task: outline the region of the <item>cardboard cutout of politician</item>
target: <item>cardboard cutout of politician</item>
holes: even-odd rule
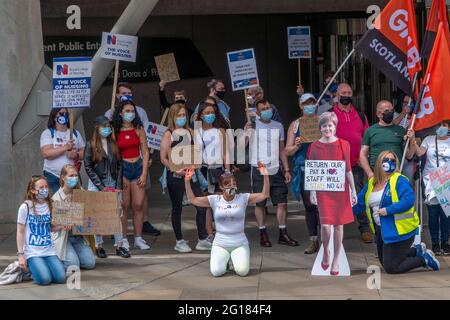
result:
[[[308,150],[305,177],[305,188],[311,190],[311,203],[317,204],[321,226],[322,246],[316,259],[315,267],[319,265],[319,259],[321,258],[320,266],[322,270],[313,269],[312,275],[350,275],[350,271],[343,247],[343,225],[354,222],[352,207],[357,201],[357,196],[350,161],[350,146],[348,142],[336,137],[337,116],[331,112],[324,112],[319,119],[319,127],[321,134],[321,138],[313,143]]]

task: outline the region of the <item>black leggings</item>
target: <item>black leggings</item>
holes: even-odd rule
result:
[[[174,177],[172,172],[168,171],[167,176],[167,185],[169,194],[172,204],[172,211],[171,218],[172,224],[175,234],[177,240],[183,239],[181,228],[181,222],[182,204],[183,198],[185,191],[185,183],[183,177],[179,178]],[[198,235],[198,239],[203,240],[207,238],[205,226],[206,209],[204,208],[196,207],[197,211],[196,220]],[[199,185],[198,183],[191,183],[191,187],[193,191],[195,196],[202,196]]]
[[[376,226],[376,234],[377,248],[379,260],[386,272],[386,273],[393,274],[405,273],[409,271],[426,265],[423,257],[417,256],[417,251],[415,247],[411,247],[414,241],[414,237],[399,242],[387,244],[383,242],[381,235],[381,230],[379,226]]]
[[[301,194],[302,199],[305,209],[305,215],[306,223],[308,231],[310,237],[314,236],[318,236],[318,230],[320,226],[319,215],[318,213],[318,209],[316,205],[311,204],[310,197],[310,191],[306,191],[304,187],[304,179],[302,179]]]

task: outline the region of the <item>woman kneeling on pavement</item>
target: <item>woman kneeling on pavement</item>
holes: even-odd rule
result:
[[[59,284],[64,283],[66,279],[66,275],[63,264],[56,254],[55,247],[51,237],[51,231],[58,231],[63,228],[52,225],[51,211],[52,205],[49,196],[49,186],[44,176],[33,176],[29,182],[26,192],[26,200],[20,207],[18,211],[17,232],[17,242],[19,265],[21,269],[26,270],[29,268],[34,282],[39,285],[48,285],[53,282]]]
[[[435,270],[440,270],[440,265],[432,251],[426,248],[424,243],[412,247],[419,225],[419,218],[414,208],[415,196],[413,189],[408,179],[399,173],[399,162],[395,153],[391,151],[384,151],[378,156],[374,171],[374,175],[359,194],[357,203],[353,208],[354,214],[366,214],[370,223],[371,230],[375,233],[379,260],[386,272],[392,274],[404,273],[420,267],[424,267]]]
[[[244,232],[245,228],[245,217],[247,206],[266,200],[269,196],[269,176],[266,168],[263,164],[259,163],[259,171],[264,177],[264,185],[261,193],[237,193],[237,183],[236,179],[232,173],[227,171],[219,177],[219,185],[224,195],[215,194],[204,197],[195,197],[191,187],[190,181],[195,171],[194,169],[187,169],[185,173],[185,186],[187,195],[190,202],[194,205],[200,207],[208,207],[212,208],[216,225],[216,233],[211,251],[210,266],[210,271],[214,277],[219,277],[225,274],[230,257],[233,264],[235,272],[240,276],[246,276],[250,268],[250,251],[247,238]]]
[[[95,257],[93,252],[89,245],[88,241],[82,236],[78,235],[72,235],[71,226],[63,229],[57,232],[52,233],[52,237],[55,243],[55,248],[58,256],[63,263],[66,270],[71,266],[89,270],[95,268]],[[60,188],[53,196],[51,201],[65,203],[72,201],[71,200],[74,189],[80,189],[80,183],[77,169],[71,165],[65,165],[62,169],[60,175]]]

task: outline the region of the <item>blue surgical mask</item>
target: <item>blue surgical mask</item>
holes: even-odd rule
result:
[[[122,117],[124,121],[128,122],[132,122],[135,118],[135,113],[133,112],[129,113],[124,113],[124,115]]]
[[[112,132],[112,129],[109,127],[101,127],[99,130],[99,134],[104,138],[106,138],[110,136]]]
[[[187,121],[186,117],[180,117],[176,119],[175,123],[177,127],[183,127],[185,126]]]
[[[436,131],[437,136],[440,137],[446,137],[448,134],[448,127],[442,126],[440,126]]]
[[[335,94],[337,91],[338,85],[336,83],[332,83],[334,84],[331,84],[328,90],[332,93]]]
[[[46,188],[38,190],[38,194],[36,196],[37,199],[40,200],[44,200],[48,198],[49,194],[49,190]]]
[[[122,95],[124,96],[120,96],[119,99],[120,102],[128,101],[132,101],[133,100],[133,96],[131,95]]]
[[[208,114],[203,116],[203,120],[208,124],[212,124],[214,123],[216,119],[216,115],[214,114]]]
[[[314,105],[306,105],[303,110],[305,114],[305,115],[309,115],[310,116],[315,114],[316,110],[316,106]]]
[[[268,121],[272,119],[273,115],[273,111],[270,109],[271,110],[266,110],[261,112],[260,116],[262,120]]]
[[[66,180],[67,186],[72,189],[76,187],[78,184],[78,177],[68,177]]]
[[[410,112],[413,112],[415,105],[413,102],[411,102],[410,107]],[[402,103],[402,109],[405,109],[407,105],[405,102],[403,105]]]
[[[385,172],[388,173],[393,173],[396,169],[396,162],[390,159],[386,159],[388,158],[384,159],[383,159],[382,163],[382,167]]]

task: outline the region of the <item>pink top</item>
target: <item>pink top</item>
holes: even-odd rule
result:
[[[346,177],[345,191],[319,191],[316,193],[320,222],[321,224],[334,225],[342,225],[354,222],[354,218],[351,204],[350,195],[349,184]],[[346,167],[346,172],[351,171],[350,161],[350,146],[345,140],[339,139],[333,143],[324,143],[317,141],[311,144],[308,150],[307,157],[308,160],[332,160],[345,161]]]
[[[346,140],[350,145],[350,158],[351,166],[353,167],[357,165],[359,161],[359,156],[361,148],[361,143],[363,135],[367,128],[369,127],[368,122],[365,116],[365,123],[363,124],[359,115],[355,108],[351,105],[349,112],[341,110],[338,104],[334,104],[333,110],[337,117],[338,121],[336,135],[339,138]]]

